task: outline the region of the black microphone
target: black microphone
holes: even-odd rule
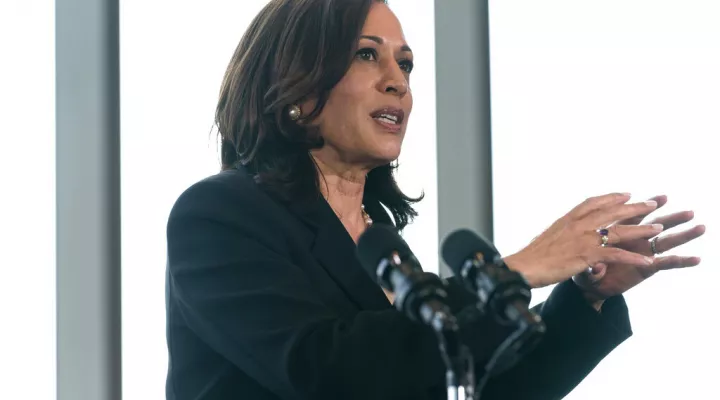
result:
[[[534,320],[539,318],[528,314],[528,305],[531,299],[531,288],[522,275],[506,267],[497,249],[490,243],[471,231],[462,228],[450,234],[445,240],[442,247],[443,258],[454,273],[462,279],[468,289],[477,294],[481,311],[494,315],[499,322],[507,325],[517,322],[521,322],[528,317]],[[531,323],[535,321],[525,321]]]
[[[443,361],[446,367],[446,379],[448,399],[461,400],[474,398],[475,379],[473,358],[468,348],[460,340],[458,323],[448,304],[448,295],[445,282],[435,274],[423,272],[420,264],[406,243],[392,226],[380,224],[374,224],[361,235],[358,241],[357,251],[360,262],[373,279],[382,287],[395,293],[394,306],[410,319],[428,325],[435,331]]]
[[[487,373],[483,380],[483,385],[490,375],[501,373],[514,365],[538,344],[546,328],[540,317],[528,309],[531,296],[530,286],[521,274],[507,268],[495,246],[471,231],[463,229],[451,233],[445,240],[442,246],[443,259],[471,292],[476,293],[479,299],[478,307],[481,312],[489,314],[501,324],[514,327],[514,332],[502,343],[486,366]]]
[[[358,240],[357,251],[360,262],[373,279],[382,287],[395,294],[394,306],[413,321],[417,321],[431,326],[437,331],[449,329],[456,329],[456,323],[447,302],[448,294],[446,290],[446,283],[435,274],[423,272],[419,262],[406,243],[392,226],[376,223],[367,229]]]

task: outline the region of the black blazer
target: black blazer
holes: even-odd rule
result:
[[[170,214],[167,231],[168,255],[166,298],[169,367],[166,388],[167,400],[208,399],[274,400],[279,399],[445,399],[444,370],[433,333],[427,327],[411,322],[395,310],[356,259],[355,244],[324,199],[306,204],[283,204],[264,193],[244,170],[227,170],[195,184],[179,197]],[[571,281],[557,285],[549,299],[538,308],[549,329],[539,347],[512,369],[489,381],[482,399],[555,399],[564,397],[614,348],[632,334],[623,297],[608,299],[601,314],[591,308]],[[482,367],[503,333],[482,318],[468,317],[460,333]],[[366,209],[376,222],[391,222],[380,203],[366,199]],[[457,309],[468,309],[473,297],[456,287],[453,297]]]

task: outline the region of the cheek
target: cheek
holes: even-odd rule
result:
[[[365,105],[369,94],[367,88],[353,82],[341,82],[331,92],[322,114],[327,124],[327,129],[351,129],[357,125],[365,123],[368,119],[369,111]]]
[[[409,112],[412,111],[413,103],[413,96],[412,91],[408,86],[408,91],[406,96],[406,100],[408,103],[408,108]]]
[[[348,103],[357,101],[367,90],[369,78],[365,72],[355,64],[354,64],[341,80],[335,86],[330,92],[329,99],[338,103]]]

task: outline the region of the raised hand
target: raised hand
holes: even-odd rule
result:
[[[662,270],[697,266],[700,262],[700,257],[684,257],[675,255],[667,256],[656,256],[659,254],[674,249],[699,237],[705,233],[705,225],[699,225],[676,233],[663,236],[655,236],[649,240],[645,238],[622,238],[614,247],[642,255],[654,257],[653,263],[649,265],[631,265],[620,262],[598,263],[591,268],[575,276],[574,280],[584,291],[587,299],[592,303],[597,304],[610,297],[621,294]],[[640,224],[650,213],[629,218],[616,223],[623,226],[634,225],[639,226],[657,224],[663,225],[665,230],[685,224],[694,218],[694,213],[690,211],[684,211],[653,219],[645,224]],[[667,203],[667,196],[656,196],[651,200],[657,202],[659,208]],[[653,239],[655,243],[655,252],[653,252]]]
[[[626,204],[631,199],[629,194],[614,193],[587,199],[554,223],[525,248],[515,254],[504,259],[508,267],[523,274],[532,287],[540,287],[564,281],[598,264],[609,265],[610,263],[640,267],[648,267],[656,261],[648,254],[639,253],[612,246],[622,241],[640,240],[645,242],[662,231],[663,227],[658,225],[614,224],[616,221],[641,219],[655,210],[659,204],[654,200],[633,204]],[[604,247],[598,230],[609,226],[607,240],[608,247]]]

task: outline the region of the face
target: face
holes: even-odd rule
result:
[[[409,87],[409,80],[413,65],[413,55],[405,40],[401,26],[397,18],[385,4],[376,2],[372,5],[360,37],[356,54],[350,68],[340,82],[334,87],[322,112],[315,121],[325,141],[325,146],[317,154],[336,162],[355,164],[371,168],[375,166],[386,164],[398,158],[412,107],[412,97]]]

